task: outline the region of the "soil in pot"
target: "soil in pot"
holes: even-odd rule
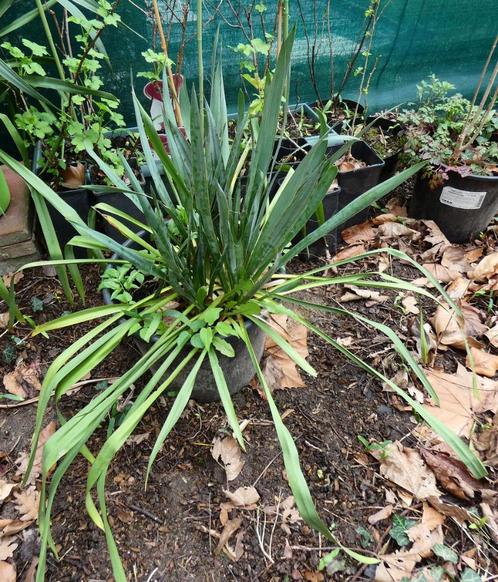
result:
[[[235,356],[231,358],[218,353],[218,360],[224,374],[230,394],[235,394],[248,384],[255,374],[252,362],[243,340],[233,336],[224,339],[234,348]],[[191,397],[199,402],[211,402],[220,400],[218,390],[207,357],[199,370]],[[266,336],[260,328],[246,319],[246,329],[258,361],[262,358]],[[180,389],[196,361],[194,357],[181,371],[170,385],[170,391],[176,391]],[[143,354],[150,349],[151,343],[145,341],[136,334],[132,337],[138,349]],[[184,360],[191,350],[192,346],[188,346],[179,353],[178,357],[169,368],[171,372]],[[112,304],[111,293],[108,289],[103,289],[104,304]],[[129,240],[124,243],[127,247],[135,249],[140,247],[133,241]],[[152,374],[161,366],[161,361],[150,368]],[[149,286],[149,291],[154,289],[154,282],[149,280],[145,284]],[[142,289],[137,289],[137,300],[143,293]],[[160,338],[156,335],[151,338],[151,342],[155,342]],[[140,231],[138,236],[145,237],[147,233]],[[161,381],[166,380],[169,374],[166,374]],[[114,254],[111,259],[117,259],[118,255]]]
[[[338,210],[341,210],[359,196],[371,188],[378,184],[384,166],[384,162],[373,150],[369,145],[362,141],[358,141],[353,143],[348,153],[340,159],[338,163],[339,169],[337,176],[337,181],[340,191],[338,205]],[[338,227],[342,229],[365,221],[369,215],[370,209],[367,208]],[[330,156],[342,146],[339,144],[328,149]]]
[[[410,217],[434,220],[451,243],[463,243],[469,241],[473,236],[486,229],[498,212],[498,175],[488,176],[469,175],[464,177],[457,173],[449,171],[447,180],[437,185],[427,175],[419,174],[415,184],[413,195],[408,208]]]
[[[400,152],[401,152],[406,141],[406,137],[402,129],[396,121],[382,117],[367,118],[367,124],[372,124],[361,136],[364,141],[384,160],[385,165],[381,174],[380,181],[384,181],[395,174]]]

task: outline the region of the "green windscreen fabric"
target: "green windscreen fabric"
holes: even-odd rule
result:
[[[471,95],[497,30],[497,0],[380,0],[379,16],[371,51],[370,64],[375,66],[366,100],[371,111],[414,100],[416,83],[431,73],[456,85],[457,89],[467,96]],[[291,101],[295,102],[316,101],[317,93],[324,102],[330,97],[331,91],[339,89],[345,71],[358,48],[366,22],[365,13],[371,2],[367,0],[289,0],[291,26],[297,26],[292,65]],[[148,69],[140,52],[152,47],[160,50],[159,40],[153,26],[151,0],[120,1],[119,11],[126,26],[104,31],[103,39],[113,68],[103,72],[107,90],[114,92],[122,100],[122,110],[129,124],[133,123],[133,110],[131,102],[131,87],[132,81],[140,95],[145,81],[131,76]],[[241,82],[240,65],[241,55],[232,48],[247,41],[237,19],[248,28],[245,12],[257,2],[232,0],[204,0],[204,58],[206,77],[210,74],[213,43],[219,26],[226,89],[231,108],[235,107]],[[183,0],[159,0],[160,8],[170,42],[170,56],[175,60],[182,35]],[[196,35],[197,18],[194,3],[190,2],[182,69],[189,87],[196,80],[197,66]],[[40,25],[35,21],[7,38],[13,43],[22,36],[46,45]],[[35,6],[33,0],[17,0],[2,21],[2,26]],[[278,0],[265,0],[263,16],[267,32],[272,32]],[[351,76],[341,92],[344,97],[358,99],[359,76]],[[261,20],[258,14],[253,17],[253,36],[264,38]],[[353,68],[361,67],[363,58],[361,52]]]

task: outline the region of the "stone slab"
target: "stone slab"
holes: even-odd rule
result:
[[[38,252],[38,249],[33,240],[29,239],[12,245],[0,247],[0,262],[2,261],[20,257],[33,254]]]
[[[0,275],[7,273],[11,273],[17,271],[21,267],[26,264],[35,261],[40,260],[40,254],[37,252],[30,255],[23,256],[21,257],[17,257],[5,260],[0,260]]]

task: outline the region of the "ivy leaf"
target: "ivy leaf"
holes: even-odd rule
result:
[[[389,533],[390,537],[395,540],[400,547],[403,547],[409,544],[410,540],[406,532],[411,527],[415,526],[417,521],[409,519],[404,516],[400,515],[394,515],[392,521],[393,525]]]
[[[454,564],[458,563],[458,554],[454,550],[443,544],[435,544],[432,549],[433,553],[445,561],[450,562]]]
[[[466,567],[462,573],[461,578],[461,582],[482,582],[482,580],[481,576],[476,573],[475,571],[470,568]]]
[[[371,533],[364,527],[363,526],[359,526],[356,530],[360,537],[360,544],[362,548],[368,548],[371,544],[373,541],[373,537]]]
[[[44,304],[43,300],[36,296],[35,296],[31,298],[31,303],[32,311],[35,312],[42,312],[44,309]]]

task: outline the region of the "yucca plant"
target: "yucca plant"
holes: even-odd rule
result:
[[[274,142],[289,72],[293,32],[282,45],[274,75],[266,87],[263,111],[259,122],[249,123],[241,105],[234,140],[230,142],[221,68],[215,67],[208,104],[202,91],[180,96],[184,129],[179,128],[169,99],[164,100],[164,116],[169,152],[165,150],[151,120],[134,95],[138,127],[144,153],[151,170],[153,186],[149,195],[143,191],[127,164],[129,186],[93,152],[89,152],[117,190],[126,194],[145,213],[145,225],[102,203],[95,208],[134,243],[127,247],[86,226],[42,181],[6,155],[0,157],[18,171],[48,202],[58,205],[81,233],[71,241],[72,246],[114,252],[117,257],[95,260],[112,264],[118,278],[106,274],[103,285],[112,288],[116,303],[75,312],[35,328],[35,335],[96,319],[97,325],[55,359],[43,380],[32,446],[36,450],[45,411],[51,399],[57,403],[74,384],[97,367],[120,343],[137,333],[150,342],[143,356],[113,384],[101,391],[69,420],[59,415],[61,428],[44,444],[42,466],[42,495],[39,520],[42,541],[37,581],[43,580],[48,546],[55,550],[50,531],[51,510],[59,484],[76,456],[81,453],[89,462],[85,505],[91,518],[105,532],[115,580],[127,580],[107,518],[105,484],[110,463],[147,412],[184,371],[188,369],[151,453],[146,480],[158,453],[189,401],[200,369],[210,368],[232,432],[243,450],[245,445],[219,356],[234,357],[233,338],[243,341],[267,400],[281,447],[289,483],[303,519],[353,558],[370,563],[376,562],[342,546],[316,511],[301,468],[295,443],[281,418],[246,329],[248,320],[268,335],[308,374],[316,376],[314,368],[265,321],[265,313],[285,314],[325,340],[352,361],[387,384],[408,402],[453,448],[477,478],[485,474],[484,467],[467,446],[394,383],[313,324],[297,308],[319,309],[350,317],[388,336],[402,359],[435,401],[437,396],[413,357],[391,328],[353,312],[304,300],[299,292],[316,287],[345,284],[407,290],[432,297],[429,292],[385,274],[372,272],[341,276],[326,276],[326,266],[301,274],[286,274],[285,265],[305,248],[420,170],[420,164],[369,190],[294,246],[290,243],[312,215],[333,182],[337,169],[327,154],[326,136],[317,141],[295,171],[291,171],[273,196],[272,177]],[[86,445],[118,401],[151,369],[155,370],[98,452],[91,452]],[[134,300],[133,287],[150,280],[152,292]],[[416,265],[410,258],[397,250],[381,249],[364,254],[363,258],[383,251]],[[125,218],[144,231],[138,234],[122,223]],[[71,267],[89,260],[55,261]],[[430,274],[421,269],[443,295],[443,290]],[[119,287],[122,274],[130,284]],[[248,130],[252,138],[241,143]]]

